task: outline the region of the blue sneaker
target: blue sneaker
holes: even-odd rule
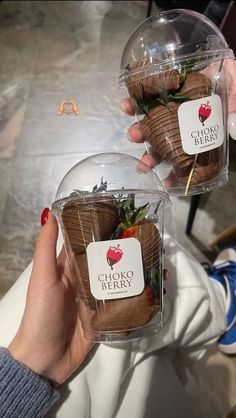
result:
[[[236,325],[234,325],[231,329],[227,331],[219,338],[218,343],[219,348],[223,353],[231,355],[235,355],[236,353]]]
[[[227,354],[236,354],[236,326],[233,325],[236,323],[236,247],[231,247],[224,250],[219,254],[212,267],[208,271],[210,278],[217,281],[224,287],[226,294],[226,332],[219,338],[218,342],[220,350]]]

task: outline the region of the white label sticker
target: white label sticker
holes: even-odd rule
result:
[[[96,299],[101,300],[124,298],[140,294],[144,288],[144,280],[141,247],[140,242],[135,238],[127,238],[108,241],[91,242],[87,247],[87,254],[91,292]]]
[[[220,97],[217,95],[212,95],[204,98],[185,102],[180,105],[178,111],[178,116],[181,139],[183,150],[190,155],[196,154],[208,151],[218,147],[224,142],[224,133],[222,109],[222,105]]]

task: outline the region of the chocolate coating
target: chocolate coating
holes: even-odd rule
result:
[[[73,274],[75,278],[77,283],[79,296],[90,308],[95,309],[96,309],[96,304],[97,304],[96,300],[92,294],[90,288],[89,274],[88,267],[87,258],[86,254],[75,254],[73,260],[72,266]]]
[[[190,183],[190,187],[193,187],[199,185],[204,182],[210,180],[218,173],[219,169],[219,168],[218,164],[209,164],[204,166],[196,165],[193,172]],[[188,176],[184,176],[186,177],[180,177],[180,183],[182,183],[184,187],[185,186],[187,185],[188,180]]]
[[[209,96],[213,93],[213,89],[211,81],[207,76],[201,73],[197,72],[192,72],[188,74],[187,75],[185,81],[180,91],[181,94],[193,100],[194,99],[199,99],[203,97]]]
[[[171,161],[173,165],[182,169],[191,166],[194,160],[194,156],[190,156],[184,152],[182,147],[178,119],[178,104],[174,102],[169,102],[167,106],[159,106],[151,110],[148,115],[146,115],[140,123],[141,127],[147,136],[148,136],[147,141],[152,147],[154,151],[161,155],[163,160]]]
[[[218,173],[223,164],[224,152],[223,146],[222,146],[207,152],[200,153],[197,157],[190,183],[190,187],[194,187],[203,183],[210,180],[215,177]],[[188,178],[190,174],[191,170],[186,171],[182,170],[178,170],[175,174],[179,177],[179,181],[181,185],[186,186],[188,181]]]
[[[165,92],[163,93],[174,91],[179,89],[181,82],[181,76],[177,70],[173,70],[171,69],[164,72],[156,72],[156,74],[142,74],[141,70],[148,66],[150,64],[150,60],[147,57],[138,61],[131,66],[131,71],[138,70],[140,69],[140,72],[134,73],[127,77],[127,81],[126,85],[129,93],[131,97],[136,99],[138,103],[143,98],[143,94],[146,97],[153,97],[158,96],[160,93]]]
[[[136,327],[145,325],[149,321],[153,315],[158,309],[157,305],[151,305],[147,295],[145,289],[140,295],[128,298],[107,301],[103,302],[99,302],[98,308],[96,313],[93,317],[91,323],[91,329],[96,332],[113,331],[127,331],[131,329]]]
[[[141,245],[143,260],[143,264],[145,269],[154,268],[158,269],[160,264],[160,259],[161,239],[159,231],[153,223],[148,222],[141,224],[136,229],[136,231],[133,237],[139,240]]]
[[[85,199],[84,202],[78,201],[70,201],[63,209],[62,216],[62,220],[65,231],[66,238],[73,251],[74,252],[79,254],[84,253],[88,244],[93,241],[99,241],[109,239],[116,227],[119,221],[118,212],[117,208],[113,201],[98,201],[92,202]]]

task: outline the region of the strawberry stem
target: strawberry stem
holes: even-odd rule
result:
[[[149,211],[149,203],[146,204],[136,209],[135,208],[135,203],[134,194],[129,194],[127,198],[122,200],[121,197],[118,201],[118,211],[119,213],[120,221],[115,231],[112,236],[113,239],[117,237],[123,231],[142,222],[146,217]]]

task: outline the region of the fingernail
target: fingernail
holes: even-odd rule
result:
[[[127,133],[127,137],[130,142],[133,142],[133,140],[129,131]]]
[[[127,133],[128,140],[132,142],[136,142],[138,143],[143,142],[144,137],[142,132],[138,125],[136,124],[132,126],[131,127]],[[131,133],[132,131],[132,135]]]
[[[49,213],[50,212],[49,208],[45,208],[42,213],[41,216],[41,226],[45,225],[48,219]]]
[[[228,120],[228,130],[230,137],[234,140],[236,140],[236,113],[231,113],[230,115],[229,113]]]
[[[170,272],[166,269],[163,270],[163,275],[164,281],[168,280],[170,277]]]
[[[120,104],[120,108],[122,112],[126,113],[126,106],[123,100]]]
[[[133,129],[135,129],[135,133],[136,141],[143,141],[144,136],[142,131],[141,130],[138,125]]]

